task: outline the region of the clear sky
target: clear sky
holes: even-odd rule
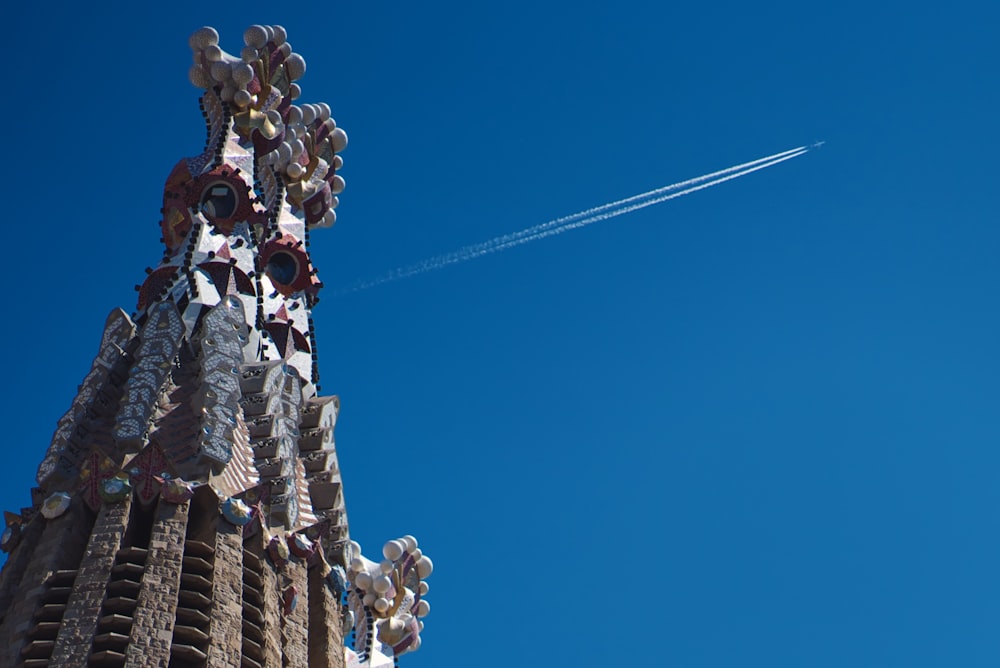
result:
[[[35,468],[96,351],[104,319],[113,307],[134,308],[136,285],[161,255],[158,224],[164,178],[179,158],[200,153],[204,137],[197,90],[187,82],[190,31],[215,25],[228,52],[238,52],[246,25],[279,22],[308,65],[302,102],[326,101],[349,136],[338,225],[314,235],[312,258],[327,286],[316,312],[322,390],[343,400],[337,439],[353,536],[373,555],[386,539],[413,532],[435,562],[424,645],[403,667],[496,666],[858,667],[996,666],[1000,659],[1000,470],[997,168],[997,4],[984,2],[677,3],[672,2],[144,3],[21,3],[8,10],[4,187],[7,248],[4,509],[27,505]],[[368,290],[336,296],[337,288],[437,254],[612,200],[818,140],[823,149],[717,187],[573,232]]]

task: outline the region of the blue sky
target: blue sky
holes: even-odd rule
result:
[[[302,102],[326,101],[349,136],[338,225],[313,237],[313,259],[327,287],[315,312],[323,390],[343,400],[337,438],[353,537],[374,554],[384,540],[413,532],[435,563],[424,644],[403,666],[522,666],[835,667],[994,666],[1000,659],[998,376],[996,149],[998,8],[990,3],[777,3],[513,2],[498,3],[173,3],[168,6],[28,3],[8,11],[7,144],[4,175],[8,228],[6,439],[5,509],[27,505],[35,468],[96,351],[105,316],[116,305],[131,311],[144,268],[160,258],[158,216],[164,178],[178,159],[199,152],[204,138],[196,91],[187,81],[189,32],[213,24],[232,53],[251,23],[280,23],[308,64]],[[586,208],[817,140],[827,140],[822,150],[678,200],[422,276],[344,295],[335,289],[419,260]]]

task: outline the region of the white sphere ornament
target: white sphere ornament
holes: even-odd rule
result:
[[[301,106],[301,110],[302,109],[303,121],[306,125],[312,124],[316,117],[316,109],[314,105],[310,104],[306,104]]]
[[[379,594],[383,595],[391,588],[392,584],[390,578],[385,575],[378,576],[372,580],[372,589]]]
[[[249,64],[243,62],[232,65],[232,78],[236,83],[244,86],[251,82],[254,76],[254,70]]]
[[[218,44],[219,38],[218,32],[213,28],[205,26],[199,29],[192,34],[189,39],[189,44],[192,49],[202,50],[209,46]]]
[[[331,227],[335,224],[337,217],[336,212],[331,209],[327,211],[324,215],[320,226],[327,228]]]
[[[384,597],[380,597],[375,599],[372,606],[377,612],[381,613],[385,613],[389,608],[389,603]]]
[[[417,540],[414,536],[410,535],[405,535],[400,539],[404,544],[407,551],[411,553],[417,549],[418,544]]]
[[[252,96],[246,89],[238,89],[233,96],[233,102],[242,109],[250,105],[252,101]]]
[[[417,603],[416,609],[416,617],[424,617],[428,615],[430,610],[430,604],[426,600],[422,599]]]
[[[355,578],[355,584],[362,589],[367,590],[371,588],[373,581],[371,576],[368,572],[364,571],[358,574]]]
[[[419,585],[419,594],[424,597],[429,591],[429,584],[425,581],[421,581]]]
[[[276,151],[279,157],[278,159],[279,163],[287,163],[291,159],[292,155],[292,151],[291,147],[288,142],[284,142],[279,145]]]
[[[348,144],[348,137],[345,131],[341,128],[337,128],[329,137],[336,153],[344,150]]]
[[[319,108],[318,116],[325,121],[330,119],[331,114],[331,110],[328,104],[324,102],[321,102],[317,104]]]
[[[223,60],[223,51],[216,45],[211,45],[206,47],[203,52],[205,59],[211,63],[222,62]]]
[[[429,557],[421,556],[417,561],[416,566],[418,575],[422,579],[429,577],[433,570],[433,562]]]
[[[366,570],[364,562],[360,558],[356,557],[351,561],[351,569],[356,572],[360,573]],[[357,553],[361,553],[359,549]]]
[[[305,169],[300,163],[296,162],[291,162],[286,169],[286,172],[289,177],[293,179],[300,179],[304,173]]]
[[[413,641],[407,651],[416,651],[421,645],[421,639],[419,635],[413,636]]]
[[[267,34],[263,26],[259,25],[252,25],[244,32],[244,41],[247,46],[256,48],[260,48],[264,46],[267,40]]]
[[[372,606],[377,597],[374,593],[368,593],[363,596],[362,602],[365,606],[370,607]]]
[[[338,194],[342,192],[346,184],[343,178],[339,175],[334,175],[330,181],[330,186],[332,194]]]
[[[392,540],[394,541],[389,541],[384,544],[382,552],[384,557],[389,560],[394,561],[398,560],[402,556],[404,549],[402,544],[398,541]]]
[[[302,78],[306,70],[306,63],[304,59],[300,54],[293,53],[285,60],[285,65],[289,78],[294,81]]]
[[[273,41],[277,44],[281,44],[287,42],[287,31],[283,26],[279,25],[273,25],[272,28]]]
[[[292,100],[298,99],[301,95],[301,87],[297,83],[293,83],[289,85],[289,95]]]
[[[221,61],[211,62],[210,69],[210,73],[213,79],[217,82],[223,83],[228,81],[230,78],[231,69],[228,63]]]
[[[213,83],[210,77],[203,67],[197,64],[192,66],[189,72],[189,81],[195,86],[201,88],[207,88],[212,87]]]
[[[383,559],[379,565],[381,572],[386,574],[390,573],[394,570],[395,566],[393,562],[387,559]]]

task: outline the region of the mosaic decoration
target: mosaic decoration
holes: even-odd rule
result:
[[[252,518],[251,508],[241,500],[236,498],[228,498],[221,505],[221,511],[226,520],[235,525],[242,526],[248,524]]]
[[[194,495],[194,484],[177,478],[163,480],[160,491],[161,498],[170,503],[177,504],[181,504],[190,500]]]
[[[210,276],[213,283],[218,289],[220,295],[234,295],[238,294],[250,296],[255,296],[256,292],[252,280],[238,267],[228,262],[216,261],[210,261],[199,264],[198,268],[205,272]],[[223,245],[221,251],[227,250],[227,246]],[[222,257],[221,253],[215,257]]]
[[[243,345],[246,326],[242,305],[237,297],[228,296],[207,312],[203,320],[200,344],[201,356],[202,384],[195,401],[202,409],[204,415],[202,426],[201,454],[211,460],[224,464],[232,457],[233,430],[236,425],[236,415],[240,408],[240,366],[243,361]]]
[[[347,595],[349,586],[346,572],[344,568],[338,564],[333,564],[330,569],[327,575],[327,579],[337,597],[341,598]]]
[[[420,634],[424,623],[419,619],[429,614],[430,606],[424,597],[429,589],[425,580],[433,570],[433,562],[421,552],[415,537],[405,536],[400,539],[389,541],[383,546],[383,561],[376,563],[362,556],[359,545],[353,544],[355,555],[350,564],[348,605],[354,614],[355,651],[362,663],[368,660],[378,663],[380,659],[394,657],[418,649],[421,643]]]
[[[145,282],[138,289],[139,294],[137,307],[140,311],[144,310],[157,298],[161,297],[177,279],[178,272],[178,268],[173,266],[167,266],[151,271]]]
[[[67,511],[71,504],[71,497],[68,493],[62,492],[55,492],[49,496],[43,501],[40,511],[43,517],[49,520],[54,519],[62,515]]]
[[[218,90],[220,99],[234,110],[234,126],[243,138],[252,143],[258,158],[262,157],[286,186],[289,202],[297,209],[303,211],[306,223],[317,226],[331,226],[335,221],[336,196],[343,188],[343,180],[335,173],[342,163],[336,154],[346,147],[347,137],[330,116],[330,107],[324,104],[299,106],[293,103],[302,93],[296,82],[305,72],[305,60],[293,51],[281,26],[251,26],[244,35],[245,45],[238,58],[226,54],[218,46],[218,35],[212,28],[204,28],[193,35],[191,41],[196,61],[190,72],[191,83],[202,88]],[[265,196],[265,207],[274,204]]]
[[[148,507],[160,494],[164,481],[173,478],[172,467],[159,446],[151,443],[127,463],[126,468],[133,489],[141,504]]]
[[[117,477],[121,479],[126,476],[110,457],[95,446],[88,455],[82,469],[79,480],[81,496],[88,507],[95,511],[99,509],[104,498],[109,492],[105,490],[105,482],[112,478]],[[111,488],[119,487],[117,483],[112,483]]]
[[[285,540],[278,536],[274,536],[268,543],[267,548],[268,555],[276,567],[281,568],[288,562],[290,555],[290,551]]]
[[[112,371],[123,362],[123,357],[136,332],[135,325],[124,311],[116,308],[107,319],[98,354],[90,370],[79,387],[77,396],[68,412],[60,419],[47,454],[41,463],[36,477],[39,485],[46,486],[57,480],[67,482],[72,481],[79,475],[80,467],[87,452],[85,444],[89,424],[95,415],[95,409],[101,408],[106,402],[97,400],[99,396],[106,395]]]
[[[310,262],[308,254],[304,251],[304,243],[290,234],[284,234],[267,243],[261,251],[261,264],[277,290],[286,297],[301,291],[306,291],[311,294],[316,294],[322,286]],[[282,315],[288,320],[287,312]]]
[[[299,590],[294,584],[285,589],[282,596],[283,612],[286,615],[292,614],[298,605],[299,597]]]
[[[136,354],[136,362],[130,371],[114,434],[116,441],[120,444],[137,450],[143,443],[150,418],[160,391],[165,382],[179,348],[184,329],[179,313],[172,302],[159,302],[147,311],[148,317],[139,336],[141,342]]]
[[[315,545],[307,536],[302,533],[295,533],[288,536],[288,546],[291,554],[301,559],[308,559],[315,552]]]
[[[110,503],[116,503],[122,501],[131,494],[132,490],[131,482],[127,474],[120,472],[114,476],[104,479],[98,487],[98,492],[103,501]]]
[[[6,511],[4,511],[5,524],[5,528],[2,534],[0,534],[0,551],[9,552],[17,545],[21,535],[23,519],[20,515]]]
[[[229,296],[239,301],[250,329],[244,334],[243,361],[285,360],[305,382],[310,397],[318,378],[310,310],[322,285],[308,252],[310,230],[332,225],[344,182],[338,172],[344,163],[338,153],[347,146],[347,134],[334,122],[327,104],[301,104],[298,80],[305,72],[305,60],[293,51],[281,26],[251,26],[244,35],[244,46],[237,56],[220,49],[218,32],[211,28],[199,29],[190,39],[195,61],[190,73],[191,82],[205,91],[200,101],[209,136],[202,154],[179,161],[168,177],[164,188],[161,227],[166,254],[141,287],[138,309],[146,314],[161,301],[173,301],[181,315],[188,336],[195,340],[205,312]],[[217,422],[213,423],[202,455],[220,465],[228,462]],[[140,427],[129,423],[130,435]]]

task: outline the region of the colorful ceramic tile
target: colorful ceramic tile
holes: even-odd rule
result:
[[[180,504],[189,501],[194,495],[194,484],[177,478],[163,480],[160,490],[160,494],[163,499],[169,503]]]
[[[236,498],[230,497],[223,502],[221,506],[221,511],[226,520],[235,525],[242,526],[248,524],[252,518],[252,514],[249,506],[241,500]]]
[[[50,520],[58,517],[65,513],[71,504],[71,496],[65,492],[55,492],[49,496],[43,501],[40,511],[43,517]]]

